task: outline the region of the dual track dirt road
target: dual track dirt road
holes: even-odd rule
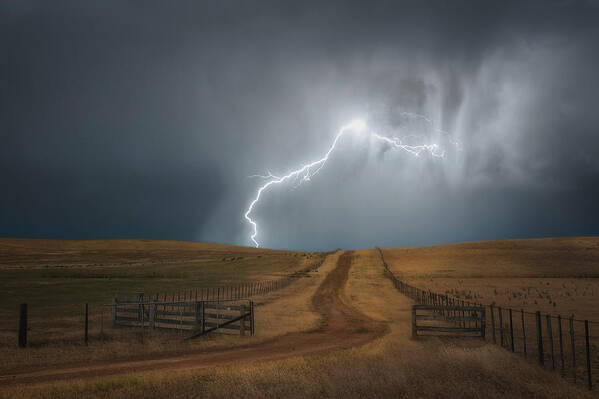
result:
[[[314,308],[324,319],[322,326],[315,331],[291,333],[279,337],[271,341],[243,348],[220,350],[209,350],[187,355],[136,361],[126,361],[79,365],[4,375],[0,375],[0,387],[17,385],[45,383],[63,380],[82,379],[159,371],[194,370],[234,364],[281,359],[289,357],[328,352],[362,345],[384,334],[386,329],[384,324],[373,320],[346,305],[340,298],[340,292],[346,283],[352,260],[352,252],[344,252],[339,258],[336,266],[325,279],[312,299]]]

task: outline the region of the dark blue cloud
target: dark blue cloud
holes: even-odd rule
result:
[[[460,240],[552,235],[593,234],[599,232],[597,136],[598,117],[598,5],[594,1],[312,2],[160,2],[0,1],[0,180],[0,236],[80,238],[105,237],[142,237],[250,243],[242,214],[259,182],[246,177],[269,169],[283,174],[307,159],[319,158],[340,125],[356,115],[366,114],[385,127],[401,128],[400,111],[425,113],[463,144],[463,150],[445,161],[414,163],[380,148],[347,148],[311,186],[271,191],[255,213],[264,229],[264,245],[297,248],[361,247],[375,245],[416,245]]]

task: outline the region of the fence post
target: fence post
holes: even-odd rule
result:
[[[592,391],[592,380],[591,367],[590,350],[590,346],[589,325],[588,320],[584,321],[585,330],[586,352],[587,377],[588,383],[588,389]]]
[[[25,303],[20,305],[19,327],[18,344],[19,348],[23,348],[27,347],[27,327],[28,322],[27,317],[28,319],[27,304]]]
[[[544,353],[543,349],[542,332],[541,318],[540,311],[536,311],[535,315],[536,315],[537,340],[538,360],[540,365],[543,366],[544,364]]]
[[[500,307],[498,307],[499,322],[500,328],[500,339],[501,345],[503,348],[504,344],[504,330],[502,312],[502,308]]]
[[[510,327],[510,333],[511,347],[511,351],[514,352],[515,352],[514,338],[513,321],[512,314],[512,310],[510,307],[509,311]]]
[[[525,359],[527,359],[527,350],[526,341],[525,322],[525,318],[523,309],[521,309],[521,321],[522,325],[523,343],[523,350]]]
[[[447,306],[447,297],[444,295],[442,295],[441,298],[441,305],[443,306]],[[443,307],[442,312],[441,310],[442,315],[446,316],[447,312]]]
[[[151,304],[149,318],[150,327],[153,331],[155,329],[156,309],[157,305],[156,304],[156,300],[153,300],[155,301]]]
[[[254,302],[252,301],[250,301],[250,328],[251,336],[255,335],[254,334],[255,325],[254,324]]]
[[[140,305],[141,311],[141,342],[143,345],[144,341],[144,329],[145,311],[143,301]]]
[[[493,305],[490,305],[491,317],[491,323],[492,333],[493,343],[496,343],[496,336],[495,325],[494,310]]]
[[[104,306],[101,306],[101,324],[100,335],[101,341],[103,344],[104,340]]]
[[[558,315],[558,320],[559,338],[560,358],[560,372],[563,376],[564,370],[564,365],[563,344],[563,337],[562,330],[561,315]]]
[[[205,303],[203,300],[201,303],[201,326],[202,334],[206,333],[205,332]]]
[[[196,302],[195,305],[195,322],[197,327],[201,328],[201,304],[198,302]]]
[[[472,321],[470,320],[469,321],[465,321],[466,325],[464,326],[470,328],[472,325]],[[471,318],[472,314],[472,312],[470,309],[469,311],[465,311],[465,315],[467,314],[469,319]],[[465,305],[469,307],[472,306],[472,305],[468,300]]]
[[[88,303],[85,303],[84,311],[85,315],[84,328],[84,340],[86,347],[88,344],[88,320],[89,322],[88,313]]]
[[[243,304],[241,305],[240,306],[240,316],[243,316],[240,321],[240,335],[243,336],[245,335],[245,320],[247,318],[243,315],[245,315],[245,305]]]
[[[417,337],[416,322],[416,309],[413,305],[412,308],[412,338],[416,338]]]
[[[486,328],[486,308],[484,307],[482,308],[481,319],[481,337],[484,341],[485,340]]]
[[[547,313],[546,317],[548,336],[549,340],[551,357],[552,363],[552,369],[555,370],[554,352],[554,348],[553,335],[551,323],[551,316]]]
[[[572,359],[573,375],[573,379],[575,383],[576,381],[576,376],[577,372],[576,365],[575,344],[574,329],[574,317],[572,314],[569,321],[570,323],[570,331],[571,345]]]

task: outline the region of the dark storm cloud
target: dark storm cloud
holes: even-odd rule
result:
[[[404,111],[425,114],[460,143],[463,151],[452,151],[445,160],[414,160],[372,144],[345,142],[326,169],[307,186],[270,191],[255,212],[264,245],[278,247],[313,248],[416,245],[459,240],[551,235],[596,234],[599,229],[599,215],[594,204],[599,200],[598,125],[599,13],[596,1],[466,2],[175,2],[48,2],[4,0],[0,2],[0,174],[3,184],[0,206],[0,235],[84,238],[114,236],[209,240],[248,244],[249,227],[241,217],[259,182],[246,176],[268,170],[283,174],[306,160],[320,158],[340,125],[359,114],[391,134],[405,127]]]

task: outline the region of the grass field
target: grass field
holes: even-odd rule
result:
[[[204,243],[140,240],[103,240],[79,241],[0,239],[0,316],[3,322],[0,328],[0,349],[14,350],[18,317],[19,303],[29,303],[29,340],[32,347],[80,344],[82,340],[83,304],[89,303],[92,340],[98,338],[101,304],[112,302],[115,293],[145,292],[146,294],[169,293],[192,289],[229,286],[247,282],[279,279],[321,261],[324,254],[269,250]]]
[[[242,363],[195,371],[161,372],[96,379],[88,381],[66,381],[38,387],[15,387],[0,394],[12,398],[46,397],[93,398],[227,397],[238,396],[249,398],[284,397],[298,398],[311,397],[345,397],[349,398],[380,397],[418,398],[423,397],[452,398],[583,398],[592,396],[579,386],[570,385],[552,373],[543,370],[496,346],[472,339],[467,340],[430,338],[414,340],[410,338],[411,301],[394,289],[384,274],[377,252],[373,250],[362,250],[354,252],[348,278],[340,297],[350,307],[387,326],[388,332],[383,336],[361,347],[353,347],[321,355],[299,356],[259,363]],[[330,256],[313,278],[301,279],[270,298],[262,298],[264,312],[277,313],[275,317],[264,316],[267,330],[277,328],[279,318],[290,312],[298,312],[298,318],[288,314],[282,330],[270,332],[274,338],[283,332],[314,328],[322,322],[310,310],[309,299],[326,274],[331,272],[338,258],[336,254]]]
[[[401,279],[420,288],[454,296],[468,301],[534,311],[538,310],[565,316],[575,315],[579,319],[599,320],[599,237],[575,237],[464,243],[417,248],[384,249],[385,258],[391,270]]]

